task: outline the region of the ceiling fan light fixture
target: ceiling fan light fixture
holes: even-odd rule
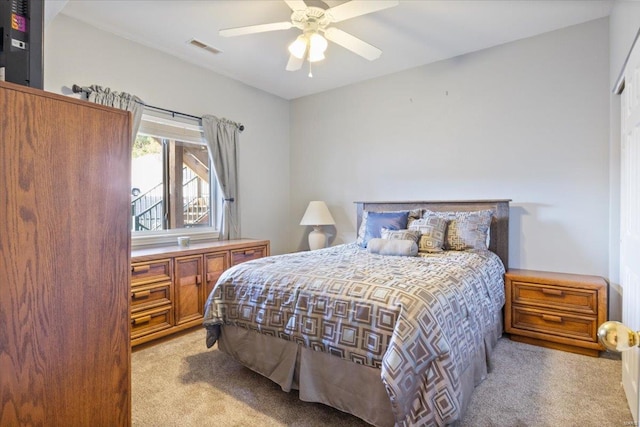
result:
[[[299,59],[303,59],[307,50],[307,40],[305,35],[299,35],[294,42],[289,45],[288,49],[291,55]]]
[[[341,1],[339,5],[329,7],[324,1],[310,0],[284,0],[292,11],[290,21],[254,25],[218,30],[221,36],[228,37],[290,29],[294,27],[304,32],[288,46],[289,56],[285,70],[290,71],[300,70],[306,58],[311,69],[311,63],[325,59],[325,52],[330,41],[370,61],[380,58],[382,51],[358,38],[331,25],[332,24],[393,7],[399,5],[399,0],[385,0],[367,1],[361,0]]]
[[[317,62],[325,59],[325,56],[323,52],[318,51],[310,50],[307,60],[308,59],[309,62]]]
[[[309,38],[309,51],[308,58],[309,62],[316,62],[325,59],[324,51],[326,51],[328,44],[327,40],[321,35],[318,33],[313,33]]]
[[[311,53],[312,52],[324,53],[326,51],[328,44],[327,40],[323,36],[318,33],[313,33],[309,39]]]

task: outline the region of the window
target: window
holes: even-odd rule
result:
[[[140,128],[132,149],[132,179],[131,198],[132,236],[134,245],[158,243],[175,241],[176,236],[190,235],[195,238],[199,236],[211,238],[217,223],[220,202],[217,182],[210,166],[208,150],[200,126],[173,118],[169,119],[152,115],[146,110],[142,117]]]

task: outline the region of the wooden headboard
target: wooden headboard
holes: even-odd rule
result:
[[[439,201],[397,201],[375,202],[360,201],[356,202],[357,208],[357,226],[356,230],[359,230],[362,220],[362,215],[364,211],[392,211],[418,209],[428,209],[434,211],[467,211],[490,210],[494,211],[490,231],[490,240],[489,249],[500,257],[506,269],[508,270],[509,236],[509,205],[510,199],[501,199],[499,200],[473,200]]]

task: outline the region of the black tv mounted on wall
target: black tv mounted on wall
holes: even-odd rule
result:
[[[44,0],[0,0],[0,80],[6,81],[36,88],[43,89],[43,47],[44,25]]]

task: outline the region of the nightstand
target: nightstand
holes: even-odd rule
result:
[[[598,343],[597,332],[598,326],[607,320],[607,300],[608,284],[602,277],[538,271],[511,269],[505,275],[506,302],[505,307],[505,329],[512,340],[597,357],[604,348]]]

